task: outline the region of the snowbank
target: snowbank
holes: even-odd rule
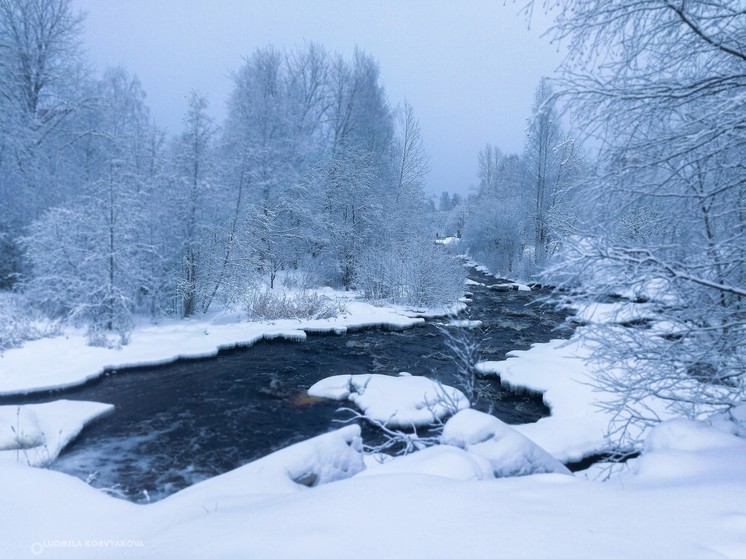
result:
[[[591,375],[587,361],[590,351],[576,336],[570,340],[553,340],[547,343],[533,344],[530,350],[509,352],[507,361],[485,361],[478,365],[479,372],[486,375],[499,375],[502,383],[514,390],[529,390],[542,395],[544,402],[551,410],[551,415],[535,423],[515,426],[516,430],[527,437],[562,462],[576,461],[607,448],[606,435],[610,417],[595,406],[602,396],[590,386]]]
[[[378,473],[360,474],[309,490],[289,479],[304,469],[293,466],[318,460],[318,444],[334,455],[341,451],[355,465],[354,431],[331,433],[283,453],[285,458],[270,457],[187,489],[153,505],[136,505],[107,496],[66,475],[1,462],[3,535],[0,539],[0,557],[29,557],[36,553],[57,559],[158,558],[302,557],[312,559],[404,557],[415,559],[431,557],[488,557],[496,555],[513,558],[561,557],[618,559],[713,558],[741,559],[746,556],[746,479],[746,451],[743,441],[731,436],[712,446],[695,442],[718,436],[699,428],[668,426],[669,436],[661,431],[642,458],[656,461],[602,484],[558,474],[480,480],[469,453],[455,447],[437,447],[378,467]],[[265,475],[267,492],[261,495],[262,485],[249,478]],[[290,464],[290,477],[282,472],[283,464]],[[683,436],[688,442],[676,444]],[[651,469],[665,466],[669,471]]]
[[[187,513],[198,513],[206,508],[225,506],[231,502],[249,497],[259,499],[302,491],[309,488],[351,477],[365,469],[359,425],[352,425],[295,444],[231,471],[198,483],[170,496],[153,505],[171,510],[176,509]]]
[[[58,456],[62,449],[76,437],[87,424],[113,411],[113,405],[94,402],[59,400],[43,404],[15,405],[0,406],[0,460],[16,461],[33,466],[47,466]]]
[[[361,375],[337,375],[323,379],[312,386],[308,391],[309,395],[337,400],[348,400],[357,406],[367,418],[393,428],[410,428],[434,423],[443,418],[469,406],[468,401],[462,392],[452,387],[442,385],[428,378],[416,376],[403,376],[395,377],[377,374],[365,374]]]
[[[349,330],[376,327],[395,329],[405,329],[424,322],[423,318],[402,307],[377,307],[356,299],[349,299],[345,303],[346,313],[336,318],[300,321],[296,320],[281,320],[270,322],[248,322],[236,313],[226,314],[217,313],[209,317],[189,320],[171,320],[155,325],[137,326],[131,334],[130,343],[120,349],[113,349],[89,346],[83,331],[69,330],[64,335],[27,342],[24,346],[6,351],[0,357],[0,396],[67,388],[82,384],[101,375],[105,371],[133,366],[163,364],[182,358],[200,358],[214,356],[222,349],[251,345],[262,339],[283,338],[299,341],[305,340],[306,332],[329,332],[344,334]]]
[[[478,455],[454,446],[442,445],[435,445],[404,456],[397,457],[363,471],[356,477],[362,477],[384,475],[410,475],[414,474],[436,476],[458,480],[475,480],[490,479],[494,477],[491,464],[485,459]]]
[[[496,417],[471,409],[464,409],[447,421],[441,436],[441,443],[464,449],[471,454],[487,460],[495,477],[521,476],[542,473],[555,473],[570,474],[568,469],[543,449]]]

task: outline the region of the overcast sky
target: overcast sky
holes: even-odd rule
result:
[[[443,190],[465,192],[475,181],[477,153],[488,141],[508,153],[521,151],[533,93],[541,76],[553,74],[561,59],[556,47],[540,36],[545,22],[535,17],[531,31],[514,3],[497,0],[73,0],[74,7],[87,13],[84,41],[88,56],[99,72],[109,66],[121,65],[141,79],[154,120],[171,132],[179,132],[188,94],[193,88],[209,96],[212,113],[220,123],[225,113],[225,103],[231,89],[230,72],[241,66],[242,57],[267,44],[289,49],[311,40],[322,44],[330,50],[350,55],[357,44],[380,62],[382,81],[392,106],[407,100],[414,106],[432,162],[427,190],[437,193]]]

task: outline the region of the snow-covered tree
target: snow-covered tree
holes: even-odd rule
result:
[[[181,269],[178,282],[178,291],[182,306],[181,312],[183,316],[190,316],[195,313],[207,287],[208,262],[214,255],[207,248],[208,231],[213,217],[210,212],[210,182],[214,173],[214,164],[213,141],[216,133],[216,129],[211,117],[207,114],[207,98],[193,91],[188,98],[187,111],[184,118],[185,129],[175,147],[176,181],[177,189],[175,218],[182,224],[180,238],[182,242],[180,249],[182,256]]]
[[[622,372],[600,375],[603,386],[619,393],[618,402],[621,434],[629,421],[655,421],[656,413],[645,405],[645,398],[654,395],[692,417],[713,407],[728,408],[746,400],[746,180],[742,159],[746,148],[745,37],[746,13],[738,3],[723,1],[559,1],[556,34],[568,42],[570,55],[561,89],[588,132],[603,138],[597,168],[579,199],[586,201],[583,236],[561,265],[564,271],[577,271],[567,284],[579,286],[577,297],[594,300],[611,290],[627,288],[650,300],[650,320],[658,325],[657,333],[611,327],[602,332],[600,357]]]
[[[557,240],[552,238],[552,229],[550,225],[550,216],[557,211],[559,201],[577,175],[580,165],[579,154],[574,140],[563,133],[554,103],[552,89],[547,79],[543,78],[537,87],[527,134],[527,140],[523,156],[527,173],[527,193],[530,197],[533,222],[534,263],[541,266],[547,257],[555,251]]]
[[[69,169],[70,148],[81,132],[69,128],[70,118],[85,104],[88,78],[81,51],[82,16],[73,13],[69,0],[1,0],[0,5],[0,201],[0,286],[10,284],[22,267],[15,242],[22,228],[52,205],[69,200],[72,187],[70,179],[75,173]]]
[[[31,302],[45,309],[52,315],[88,325],[92,343],[110,343],[109,334],[118,336],[120,343],[126,341],[132,314],[153,292],[153,287],[157,282],[149,268],[155,248],[144,235],[148,230],[150,200],[146,178],[152,167],[140,158],[145,152],[142,139],[150,134],[147,109],[139,82],[121,69],[108,70],[96,86],[96,102],[87,111],[85,118],[92,132],[85,141],[77,145],[81,172],[77,184],[77,196],[47,211],[31,224],[22,244],[30,267],[22,283]]]

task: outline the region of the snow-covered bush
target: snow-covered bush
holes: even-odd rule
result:
[[[6,292],[0,294],[0,353],[8,349],[22,345],[24,342],[55,334],[59,329],[59,322],[48,319],[37,310],[30,306],[24,297],[15,293]]]
[[[361,257],[361,264],[356,275],[355,286],[363,292],[366,298],[373,300],[383,300],[399,304],[433,306],[452,304],[462,295],[465,275],[465,270],[458,260],[441,246],[429,240],[418,239],[393,246],[370,246]]]
[[[263,288],[252,290],[245,303],[246,310],[250,318],[270,320],[279,319],[318,319],[333,318],[346,311],[344,304],[340,301],[312,291],[288,292]]]

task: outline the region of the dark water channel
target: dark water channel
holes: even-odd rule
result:
[[[338,427],[340,402],[310,400],[303,391],[320,379],[337,374],[378,373],[396,375],[401,371],[438,378],[445,384],[459,385],[451,376],[450,356],[438,327],[449,321],[437,319],[405,331],[368,330],[344,335],[309,335],[306,342],[262,341],[251,347],[221,352],[216,358],[110,372],[100,379],[79,388],[56,393],[12,399],[13,403],[42,402],[61,398],[112,403],[116,406],[115,413],[87,427],[79,438],[63,452],[51,468],[88,480],[91,484],[135,501],[160,499],[198,481],[220,474],[285,446]],[[474,298],[459,319],[482,320],[483,326],[473,331],[482,341],[482,359],[503,359],[507,350],[528,348],[530,344],[568,335],[560,328],[565,315],[534,303],[540,296],[535,292],[499,292],[479,286],[469,286]],[[498,381],[490,381],[489,394],[480,405],[508,423],[534,422],[549,412],[539,398],[526,394],[520,395],[501,389]],[[472,270],[471,279],[492,285],[497,282]],[[377,435],[371,428],[364,431],[366,442]]]

